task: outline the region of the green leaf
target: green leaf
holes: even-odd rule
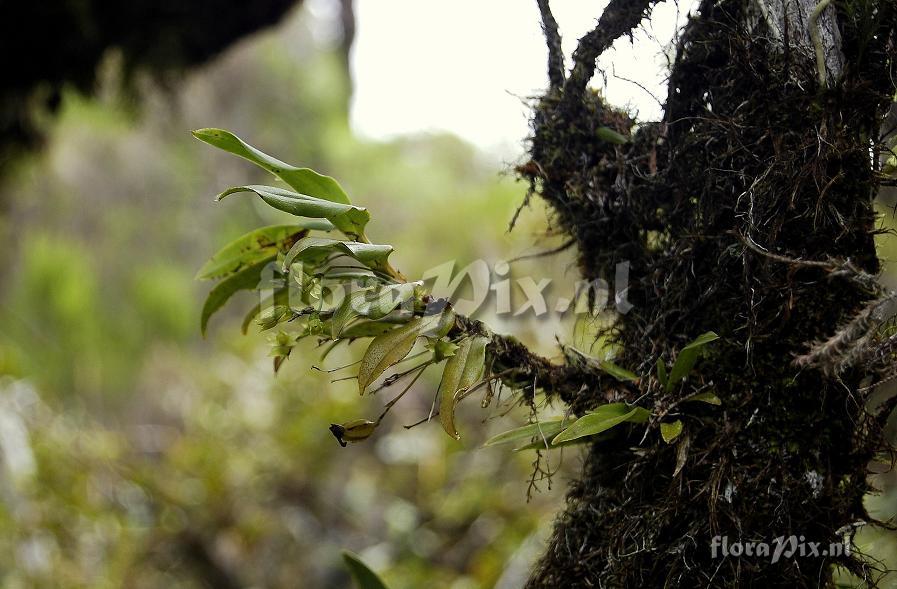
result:
[[[668,380],[668,376],[666,366],[662,358],[657,358],[656,368],[658,381],[664,389],[667,385]]]
[[[243,235],[229,243],[208,260],[197,273],[196,278],[202,280],[220,278],[234,273],[244,267],[276,253],[290,243],[306,235],[311,227],[304,224],[274,225],[260,228]],[[320,227],[331,226],[327,220],[309,220],[309,224],[318,223]]]
[[[396,328],[397,323],[386,321],[372,321],[362,320],[344,328],[341,334],[341,339],[353,339],[365,337],[375,337],[391,331]]]
[[[580,350],[573,347],[566,348],[575,353],[584,359],[586,363],[599,369],[607,373],[620,381],[638,381],[639,377],[634,373],[621,367],[609,360],[600,360],[585,353]]]
[[[623,368],[608,360],[598,361],[598,365],[600,369],[609,374],[620,381],[638,381],[639,379],[638,375],[628,370]]]
[[[669,391],[678,383],[682,381],[690,373],[696,362],[703,347],[720,338],[715,332],[706,332],[685,346],[679,353],[672,367],[666,388]]]
[[[545,440],[550,440],[563,430],[569,421],[565,419],[557,419],[533,423],[501,433],[491,438],[485,442],[484,447],[508,443],[514,443],[522,441],[529,441],[536,436],[541,443],[543,436]]]
[[[616,144],[625,144],[630,140],[625,136],[614,130],[605,126],[597,128],[596,134],[601,140]]]
[[[394,249],[391,245],[383,245],[343,241],[334,239],[318,237],[306,237],[296,242],[285,256],[283,266],[285,271],[296,261],[309,261],[317,263],[325,258],[331,253],[336,252],[347,255],[375,270],[384,270],[387,264],[387,259]]]
[[[267,154],[248,144],[235,135],[226,130],[210,128],[194,130],[193,135],[198,139],[213,146],[248,160],[278,177],[298,192],[329,201],[346,204],[351,204],[349,197],[336,180],[331,177],[320,174],[308,168],[299,168],[285,163]]]
[[[538,439],[530,443],[520,447],[515,448],[513,452],[520,452],[528,450],[551,450],[600,441],[603,441],[611,436],[606,432],[595,436],[585,437],[559,443],[554,443],[551,439],[547,439],[548,443],[546,448],[546,441],[542,439]]]
[[[660,425],[660,430],[662,438],[667,444],[671,443],[683,432],[683,424],[681,420],[676,420],[672,422],[662,422]]]
[[[466,390],[482,379],[485,368],[485,349],[490,339],[483,336],[466,337],[460,342],[455,354],[447,360],[437,394],[440,398],[440,421],[445,431],[456,440],[461,438],[454,424],[454,410],[458,401],[457,394]]]
[[[638,423],[644,423],[650,417],[650,411],[640,407],[630,407],[624,403],[611,403],[599,407],[594,411],[583,416],[553,439],[551,444],[557,444],[601,433],[625,422]]]
[[[702,402],[718,406],[722,404],[721,399],[713,393],[708,391],[706,392],[698,393],[690,396],[684,399],[683,398],[683,402]]]
[[[388,332],[374,338],[369,345],[361,361],[358,376],[359,391],[362,395],[365,389],[391,366],[399,362],[409,354],[418,337],[433,331],[439,332],[443,327],[443,323],[448,321],[448,316],[454,323],[454,315],[449,309],[444,312],[422,317],[416,317],[405,324]]]
[[[252,290],[257,288],[261,280],[261,274],[266,265],[274,261],[276,255],[270,255],[255,263],[224,279],[213,287],[209,293],[204,304],[201,315],[201,333],[205,335],[209,319],[217,311],[237,292],[244,290]]]
[[[365,208],[331,201],[272,186],[257,185],[233,186],[220,194],[216,197],[220,200],[232,194],[247,192],[255,193],[265,202],[274,208],[296,216],[318,219],[327,219],[339,230],[348,236],[355,238],[362,236],[370,215]]]
[[[357,585],[357,589],[388,589],[382,580],[362,561],[358,555],[348,551],[343,551],[342,554],[345,563]]]
[[[276,306],[288,306],[289,298],[289,288],[282,288],[275,291],[272,296],[266,298],[253,306],[245,316],[241,325],[241,331],[243,335],[247,334],[250,325],[254,319],[259,316],[263,309],[267,309]]]
[[[391,285],[380,288],[371,288],[354,291],[346,297],[333,315],[331,322],[331,337],[337,339],[349,323],[355,318],[362,317],[375,320],[383,318],[402,304],[411,299],[420,283],[404,283],[396,285]]]
[[[455,355],[460,346],[448,340],[439,338],[430,338],[427,344],[427,348],[433,352],[433,356],[434,362],[440,362]]]

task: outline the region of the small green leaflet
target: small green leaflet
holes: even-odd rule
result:
[[[375,270],[381,270],[385,268],[387,259],[394,249],[391,245],[383,245],[342,241],[334,239],[319,237],[306,237],[296,242],[285,256],[283,266],[285,271],[296,261],[310,261],[316,263],[325,258],[328,254],[336,252],[347,255]]]
[[[658,358],[656,364],[656,368],[658,381],[662,387],[666,388],[668,381],[668,376],[666,366],[662,358]]]
[[[345,563],[357,585],[357,589],[388,589],[382,580],[361,560],[359,556],[349,551],[343,551],[342,555]]]
[[[609,360],[600,360],[585,353],[573,347],[566,348],[572,351],[582,357],[585,361],[610,375],[620,381],[639,381],[638,375],[620,366]]]
[[[370,219],[370,214],[365,208],[326,200],[277,187],[260,185],[233,186],[218,195],[218,201],[234,193],[253,192],[271,207],[296,216],[328,220],[339,230],[348,236],[355,238],[362,236],[364,232],[364,228]]]
[[[383,318],[394,310],[400,305],[408,301],[414,296],[415,290],[421,283],[417,282],[386,286],[381,288],[372,288],[357,290],[348,295],[334,313],[331,319],[331,337],[335,339],[339,338],[343,331],[352,320],[361,317],[375,320]]]
[[[209,319],[217,311],[237,292],[241,290],[252,290],[257,288],[261,280],[261,272],[267,265],[275,260],[276,255],[270,255],[224,279],[213,287],[209,293],[204,304],[201,315],[201,333],[205,335]]]
[[[683,399],[683,402],[702,402],[717,406],[721,405],[722,401],[713,393],[708,391],[706,392],[698,393]]]
[[[448,309],[443,312],[422,317],[416,317],[403,325],[374,338],[369,345],[361,361],[358,376],[359,393],[363,394],[367,387],[390,367],[405,358],[410,352],[419,336],[428,334],[434,331],[441,335],[445,335],[454,323],[454,313]]]
[[[706,332],[685,346],[679,353],[670,372],[666,388],[669,392],[677,384],[683,380],[693,368],[703,347],[720,338],[715,332]]]
[[[671,443],[683,432],[683,424],[681,420],[676,420],[672,422],[662,422],[660,425],[660,430],[662,438],[667,444]]]
[[[625,144],[630,140],[625,136],[614,130],[605,126],[597,128],[596,134],[601,140],[615,144]]]
[[[198,139],[213,146],[243,158],[270,172],[282,180],[298,192],[329,201],[346,204],[351,204],[349,197],[336,180],[331,177],[319,174],[308,168],[298,168],[283,162],[267,154],[248,144],[235,135],[226,130],[211,128],[205,128],[193,131],[193,135]]]
[[[200,280],[220,278],[236,272],[241,268],[256,262],[284,248],[287,242],[294,241],[307,235],[309,229],[325,229],[332,224],[325,220],[308,220],[308,224],[274,225],[260,228],[245,234],[230,242],[209,259],[197,273],[196,278]],[[310,224],[317,224],[314,228]]]
[[[454,355],[447,360],[438,391],[440,399],[440,421],[445,431],[456,440],[461,438],[454,424],[454,410],[458,401],[457,394],[467,390],[482,378],[485,368],[485,351],[490,339],[483,336],[466,337],[459,343]]]
[[[523,441],[530,442],[534,437],[546,440],[550,440],[565,429],[565,425],[570,421],[563,419],[557,419],[533,423],[501,433],[491,438],[485,442],[484,447],[508,443],[514,443]]]
[[[552,446],[587,436],[596,435],[625,422],[638,423],[645,423],[650,415],[649,411],[640,407],[631,407],[623,403],[613,403],[600,406],[595,410],[583,416],[553,439]]]
[[[433,352],[433,360],[438,363],[450,357],[454,356],[459,348],[457,344],[451,342],[445,339],[437,338],[430,338],[427,344],[427,348]]]
[[[351,325],[343,329],[341,335],[341,339],[343,340],[367,337],[375,337],[384,334],[396,328],[397,323],[386,321],[376,321],[362,320]]]
[[[628,370],[623,368],[608,360],[598,361],[599,368],[620,381],[638,381],[639,379],[638,375]]]

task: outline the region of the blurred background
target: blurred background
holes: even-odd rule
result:
[[[354,384],[311,369],[319,354],[309,342],[274,376],[264,333],[240,334],[239,322],[251,296],[214,317],[207,340],[199,335],[199,312],[209,284],[194,281],[194,273],[217,248],[250,229],[284,220],[252,198],[213,203],[213,196],[227,186],[269,180],[250,165],[192,140],[188,130],[210,126],[227,128],[274,156],[336,176],[356,202],[372,211],[371,239],[395,245],[394,263],[412,278],[448,261],[493,263],[553,248],[562,242],[538,202],[524,209],[513,233],[507,225],[526,195],[526,186],[513,181],[512,167],[524,161],[528,100],[544,86],[544,51],[534,3],[458,1],[449,8],[417,0],[268,0],[241,7],[218,2],[113,4],[96,0],[17,6],[1,26],[5,77],[0,102],[0,507],[0,587],[272,587],[343,588],[349,586],[339,550],[356,550],[395,589],[520,587],[563,501],[566,483],[579,469],[576,451],[547,457],[556,475],[527,500],[534,454],[480,446],[489,436],[524,423],[528,412],[506,399],[483,411],[475,401],[460,409],[461,442],[450,440],[436,423],[404,429],[428,414],[439,374],[425,374],[372,440],[343,449],[328,432],[329,423],[379,415],[383,398],[359,398]],[[606,57],[603,92],[647,118],[657,117],[670,38],[687,13],[685,2],[661,7],[631,47],[628,42]],[[589,349],[588,326],[571,320],[495,318],[486,309],[481,317],[551,357],[557,354],[556,339]],[[562,291],[577,279],[570,252],[512,264],[512,276],[552,278]],[[601,7],[558,0],[555,10],[569,44],[591,26]],[[877,515],[889,517],[897,508],[894,476],[881,475],[886,493],[870,499]],[[885,534],[863,536],[864,548],[897,564],[897,543]],[[361,349],[349,348],[326,358],[327,368],[352,363]],[[894,245],[883,236],[882,255],[893,255]]]

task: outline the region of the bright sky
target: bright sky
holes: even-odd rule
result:
[[[528,108],[520,101],[547,86],[546,53],[535,0],[356,0],[357,34],[352,62],[355,90],[352,119],[356,132],[375,139],[434,130],[450,131],[495,154],[506,157],[518,153],[521,141],[527,134]],[[624,38],[598,62],[607,75],[607,84],[598,79],[612,103],[634,107],[643,119],[658,118],[661,109],[653,97],[633,83],[614,78],[613,73],[636,81],[662,99],[666,60],[663,53],[678,25],[684,22],[691,0],[658,4],[646,31],[638,31],[634,47]],[[569,57],[579,37],[591,29],[607,2],[586,2],[582,0],[553,0],[552,8],[561,30],[565,51]]]

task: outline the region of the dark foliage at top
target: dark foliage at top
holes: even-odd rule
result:
[[[0,165],[21,148],[34,145],[41,138],[34,119],[35,109],[54,110],[59,102],[61,90],[68,85],[89,92],[96,81],[97,67],[109,49],[116,48],[121,51],[127,75],[140,69],[163,74],[203,63],[244,35],[277,22],[296,0],[261,0],[237,3],[218,0],[185,1],[171,0],[112,2],[105,0],[89,0],[82,2],[47,0],[36,2],[6,2],[3,6],[0,33],[4,49],[0,53],[0,68],[5,76],[0,101]]]

